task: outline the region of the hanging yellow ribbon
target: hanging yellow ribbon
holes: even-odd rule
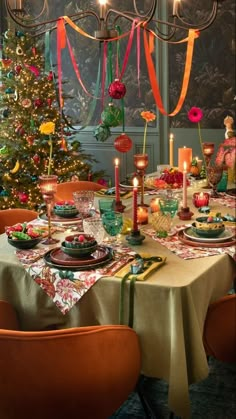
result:
[[[185,67],[182,86],[180,96],[177,104],[175,108],[171,113],[167,113],[164,107],[161,96],[158,82],[156,76],[156,70],[151,56],[151,52],[152,48],[150,48],[151,43],[148,40],[147,31],[144,27],[143,33],[144,37],[144,42],[145,54],[148,71],[150,82],[152,89],[153,95],[157,106],[160,111],[163,115],[170,116],[175,116],[181,109],[185,100],[188,88],[191,70],[194,45],[195,39],[200,35],[194,30],[189,30],[188,38],[173,43],[182,43],[187,41],[187,47]]]

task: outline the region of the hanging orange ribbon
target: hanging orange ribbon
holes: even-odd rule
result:
[[[191,70],[193,53],[194,45],[194,40],[199,36],[197,32],[193,30],[189,30],[187,41],[187,47],[185,67],[182,86],[180,96],[177,104],[175,108],[171,113],[167,113],[164,107],[161,96],[158,82],[156,76],[156,70],[152,59],[150,50],[153,48],[150,48],[151,44],[148,40],[147,31],[144,27],[143,33],[144,37],[144,44],[146,61],[148,70],[149,78],[152,89],[153,95],[157,106],[160,111],[163,115],[170,116],[175,116],[181,109],[185,100],[188,88]],[[182,40],[177,42],[178,44],[186,41]]]

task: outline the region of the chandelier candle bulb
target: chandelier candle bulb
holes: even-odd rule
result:
[[[115,198],[116,202],[119,202],[120,201],[120,197],[119,180],[119,160],[117,157],[115,160]]]
[[[174,165],[174,136],[171,132],[169,139],[169,164],[172,168]]]
[[[187,162],[184,161],[183,164],[183,208],[186,208],[187,206]]]
[[[189,172],[192,160],[192,148],[187,148],[185,145],[183,148],[179,148],[178,151],[178,170],[182,172],[183,172],[184,168],[184,163],[186,163],[186,172]]]
[[[138,178],[134,177],[133,182],[133,231],[136,232],[138,231],[137,218],[137,205],[138,187]]]

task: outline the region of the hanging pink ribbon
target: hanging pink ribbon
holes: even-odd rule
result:
[[[135,19],[132,24],[132,25],[129,38],[127,45],[127,46],[124,58],[123,64],[120,75],[119,80],[121,80],[123,76],[127,65],[131,50],[134,34],[135,27],[137,23],[137,22]]]
[[[65,48],[66,42],[65,43],[66,37],[64,21],[63,19],[59,19],[57,22],[57,55],[58,75],[58,81],[59,97],[59,101],[60,111],[62,112],[63,105],[62,88],[62,66],[61,53],[61,49]]]
[[[106,75],[107,63],[107,45],[108,45],[107,41],[105,41],[103,47],[103,59],[102,72],[101,89],[102,89],[101,96],[102,100],[101,101],[101,113],[102,113],[104,106],[105,88]]]

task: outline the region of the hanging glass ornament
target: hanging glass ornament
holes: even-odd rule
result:
[[[38,164],[40,162],[40,158],[38,154],[35,154],[32,158],[35,164]]]
[[[38,98],[34,100],[34,106],[37,108],[42,106],[43,105],[43,101],[39,98]]]
[[[29,146],[32,146],[34,142],[35,138],[33,135],[28,135],[30,136],[27,136],[26,140]]]
[[[119,79],[115,79],[115,81],[114,81],[109,85],[108,90],[109,96],[113,98],[114,99],[120,99],[124,97],[126,93],[126,85],[125,87],[124,83],[120,82]]]
[[[20,56],[23,55],[23,51],[21,46],[19,45],[17,45],[16,50],[16,54]]]
[[[114,142],[114,146],[117,151],[122,152],[124,153],[129,151],[132,147],[133,143],[131,139],[127,134],[123,133],[117,137]]]
[[[6,94],[11,94],[15,93],[15,90],[10,87],[8,87],[5,91]]]
[[[0,197],[4,199],[5,202],[8,200],[9,194],[6,190],[2,190],[0,194]]]
[[[23,126],[21,124],[17,126],[15,130],[15,133],[20,136],[23,136],[25,134],[25,130]]]
[[[18,194],[19,200],[21,203],[27,203],[29,198],[29,195],[28,194],[24,192],[21,192]]]
[[[25,34],[21,31],[17,30],[16,32],[16,36],[19,38],[21,38],[25,36]]]
[[[22,107],[27,108],[29,108],[32,104],[31,100],[27,98],[26,98],[24,99],[23,99],[21,103]]]
[[[97,141],[105,142],[111,135],[111,133],[109,127],[104,124],[100,124],[95,128],[93,136],[95,137]]]
[[[15,72],[17,76],[19,75],[22,69],[22,66],[20,65],[16,65],[15,68]]]
[[[121,124],[122,120],[122,114],[121,110],[112,103],[110,103],[103,111],[101,115],[101,119],[104,125],[108,126],[109,127],[115,127]]]
[[[14,78],[14,73],[12,70],[7,73],[7,78],[12,79]]]
[[[4,109],[3,112],[3,116],[4,118],[8,118],[10,112],[9,109]]]

